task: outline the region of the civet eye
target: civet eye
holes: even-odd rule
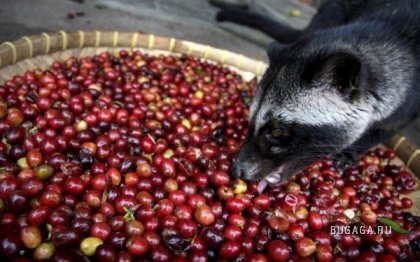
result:
[[[267,140],[270,144],[279,144],[281,139],[283,138],[284,134],[284,130],[281,128],[276,127],[276,128],[266,130],[265,136]]]
[[[274,139],[280,138],[283,134],[283,130],[279,128],[274,128],[276,129],[272,129],[270,133],[271,133],[272,138],[276,138]]]
[[[265,138],[266,140],[269,144],[279,146],[283,146],[287,145],[290,141],[290,130],[286,127],[287,128],[283,127],[275,126],[274,127],[266,129],[265,134]]]

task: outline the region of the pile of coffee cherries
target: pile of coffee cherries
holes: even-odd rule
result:
[[[258,183],[232,179],[229,174],[232,162],[246,134],[249,104],[256,89],[256,80],[245,81],[231,69],[190,56],[151,56],[138,51],[122,50],[115,54],[103,53],[90,57],[53,62],[50,69],[29,71],[4,83],[0,88],[0,261],[201,261],[411,261],[419,258],[420,219],[407,212],[414,203],[405,194],[416,189],[416,180],[406,171],[390,162],[396,156],[391,150],[377,149],[362,156],[357,165],[340,172],[331,160],[318,161],[285,183],[259,192]],[[393,230],[375,234],[379,227],[391,226]]]

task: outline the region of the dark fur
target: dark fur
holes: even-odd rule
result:
[[[332,89],[340,93],[343,100],[350,104],[362,100],[370,101],[374,107],[371,114],[387,113],[385,117],[372,121],[362,134],[352,137],[353,142],[343,147],[346,143],[346,136],[354,125],[349,123],[332,123],[328,125],[308,125],[286,122],[281,116],[269,112],[264,118],[265,125],[258,130],[255,130],[256,117],[250,119],[249,133],[239,154],[235,166],[237,175],[247,179],[261,179],[280,165],[286,165],[286,172],[282,176],[282,180],[286,180],[297,171],[316,159],[328,156],[347,162],[354,161],[355,156],[370,147],[388,138],[400,130],[419,115],[420,103],[420,9],[420,0],[330,0],[321,7],[307,28],[301,31],[292,29],[262,16],[243,11],[221,11],[216,18],[220,21],[232,21],[259,29],[278,40],[268,48],[270,65],[260,84],[259,91],[264,98],[256,105],[257,112],[264,105],[270,104],[280,108],[291,103],[304,90],[328,86],[320,91],[328,95]],[[266,133],[278,126],[290,131],[290,135],[280,141],[274,141]],[[390,112],[386,112],[387,108],[382,101],[390,95],[397,99],[405,93],[408,95]],[[272,152],[274,144],[281,152]],[[393,80],[398,79],[398,85]]]

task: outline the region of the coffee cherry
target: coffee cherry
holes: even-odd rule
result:
[[[310,256],[315,252],[316,248],[316,244],[314,241],[307,237],[303,237],[295,243],[295,249],[298,255],[302,257],[306,257]]]
[[[375,224],[377,221],[377,214],[374,212],[370,210],[365,210],[364,212],[363,210],[361,217],[363,222],[365,222],[367,224]]]
[[[410,212],[414,204],[407,195],[417,188],[417,181],[402,167],[390,163],[396,156],[395,152],[378,148],[363,154],[355,165],[341,172],[332,159],[318,160],[286,181],[263,188],[264,182],[236,180],[230,176],[233,162],[247,134],[250,102],[257,89],[257,80],[245,81],[240,74],[229,68],[187,55],[154,55],[135,50],[122,50],[114,54],[107,52],[79,58],[73,57],[52,63],[49,69],[28,71],[5,81],[0,87],[0,255],[5,260],[71,260],[126,261],[140,260],[161,261],[216,261],[220,260],[251,261],[377,261],[415,260],[413,241],[417,237],[418,221]],[[348,234],[337,229],[363,227],[376,229],[379,218],[388,218],[411,234]],[[262,169],[258,177],[267,176]]]
[[[310,211],[308,215],[308,217],[309,227],[313,230],[320,230],[322,229],[324,225],[320,214],[314,211]]]
[[[274,240],[269,243],[267,249],[267,253],[269,258],[273,261],[288,261],[289,258],[291,253],[287,244],[280,240]]]
[[[222,258],[227,259],[233,259],[237,257],[240,254],[241,248],[240,244],[238,242],[231,240],[227,240],[221,244],[220,250],[220,254]]]
[[[12,258],[15,256],[17,256],[22,244],[17,234],[16,234],[12,232],[7,232],[1,236],[0,237],[0,253],[3,257]]]
[[[83,253],[84,255],[89,257],[94,255],[98,246],[102,245],[103,243],[104,242],[100,239],[96,237],[88,237],[84,239],[83,239],[80,244],[80,249]]]
[[[41,243],[42,239],[41,232],[37,227],[33,226],[29,226],[22,228],[20,231],[20,237],[22,241],[22,242],[27,248],[32,249],[37,248]]]
[[[111,262],[116,260],[117,258],[116,250],[115,249],[112,245],[104,244],[99,246],[98,246],[95,252],[95,259],[99,260],[97,261]]]
[[[127,244],[127,248],[130,253],[136,256],[141,256],[145,255],[148,251],[149,248],[148,241],[144,238],[140,236],[133,236],[128,240]]]
[[[288,219],[284,217],[281,217],[273,216],[268,219],[268,223],[271,229],[278,232],[286,232],[289,228],[290,223]]]
[[[202,205],[197,207],[194,213],[194,218],[201,224],[206,226],[212,224],[215,220],[215,216],[212,210],[209,206],[205,205]]]

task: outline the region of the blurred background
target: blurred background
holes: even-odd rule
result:
[[[209,2],[225,2],[248,6],[251,10],[267,14],[285,22],[295,27],[304,27],[315,12],[314,8],[307,4],[309,0],[35,0],[1,0],[0,11],[0,41],[10,41],[25,35],[37,34],[42,32],[62,30],[70,31],[83,30],[87,31],[102,30],[136,31],[194,41],[237,52],[254,58],[265,59],[265,46],[273,40],[257,31],[229,23],[217,23],[214,18],[219,9]],[[294,10],[301,14],[291,15]]]
[[[230,23],[217,23],[214,18],[219,9],[211,3],[221,4],[225,3],[236,4],[243,7],[247,6],[248,10],[260,13],[276,19],[296,28],[302,28],[306,26],[323,0],[35,0],[1,0],[0,11],[0,42],[15,40],[23,36],[58,30],[75,31],[79,30],[90,31],[98,30],[111,31],[134,31],[188,40],[243,54],[254,59],[266,60],[265,51],[265,46],[273,40],[258,31]],[[420,147],[420,121],[416,121],[402,133]]]

